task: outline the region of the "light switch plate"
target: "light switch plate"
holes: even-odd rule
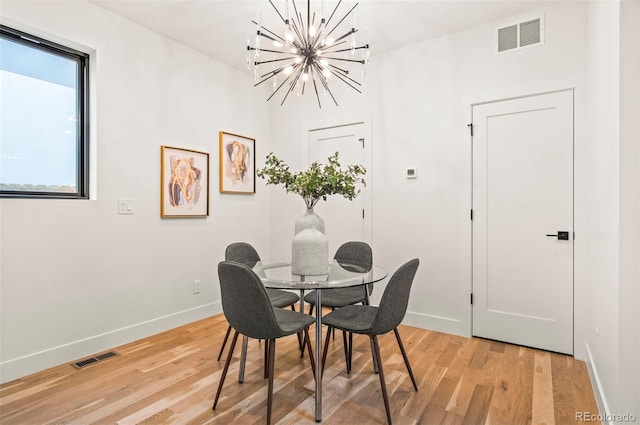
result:
[[[417,177],[417,168],[413,167],[415,168],[407,168],[406,173],[407,180],[408,179],[416,179]]]
[[[119,198],[118,201],[118,213],[121,214],[134,214],[133,203],[133,199],[129,198]]]

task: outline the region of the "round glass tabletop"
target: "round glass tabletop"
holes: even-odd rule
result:
[[[362,264],[333,259],[330,263],[327,274],[319,275],[298,275],[292,273],[291,262],[284,261],[276,262],[258,262],[253,269],[263,282],[266,287],[285,289],[313,289],[334,288],[356,286],[364,284],[371,284],[382,280],[387,277],[387,271],[379,266]]]

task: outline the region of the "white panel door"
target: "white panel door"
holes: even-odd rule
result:
[[[369,242],[365,230],[365,225],[368,221],[365,217],[365,206],[371,183],[368,170],[364,178],[367,186],[361,188],[361,192],[354,200],[350,201],[340,195],[329,196],[326,201],[320,201],[313,210],[325,220],[326,233],[329,243],[329,252],[331,256],[342,243],[353,240]],[[317,161],[321,163],[327,163],[327,158],[339,151],[339,161],[343,169],[352,164],[359,164],[367,167],[367,143],[364,139],[364,124],[360,123],[309,131],[310,163]]]
[[[473,106],[473,335],[569,354],[573,352],[573,90],[564,91]],[[560,232],[568,232],[566,240]]]

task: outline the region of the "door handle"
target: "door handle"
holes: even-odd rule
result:
[[[558,231],[557,234],[548,234],[545,236],[552,237],[557,237],[558,240],[569,240],[569,232],[567,231]]]

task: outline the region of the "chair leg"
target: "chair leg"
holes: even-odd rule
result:
[[[267,425],[271,425],[271,419],[273,396],[273,388],[274,368],[275,364],[274,360],[275,358],[276,340],[272,338],[269,342],[269,350],[268,348],[269,356],[269,362],[268,360],[269,368],[268,395],[267,406]]]
[[[246,362],[247,353],[248,345],[248,337],[243,335],[242,341],[241,358],[240,362],[238,382],[241,384],[244,382],[244,378]]]
[[[345,357],[346,366],[347,374],[351,373],[350,372],[350,363],[349,352],[350,350],[346,332],[343,329],[342,333],[343,341],[343,345]]]
[[[308,330],[308,326],[304,331],[304,338],[308,351],[309,356],[314,379],[315,380],[316,378],[315,373],[316,375],[315,368],[315,360],[312,351],[309,335]]]
[[[326,362],[326,360],[331,332],[333,328],[332,327],[328,327],[324,347],[322,358],[322,365],[321,369],[323,374]]]
[[[304,356],[304,341],[303,337],[302,332],[298,332],[297,335],[299,347],[301,354],[301,358],[305,357]],[[295,304],[293,304],[289,307],[291,307],[292,311],[296,312]]]
[[[265,340],[265,344],[264,363],[264,379],[268,379],[269,367],[268,360],[269,352],[270,340]]]
[[[418,389],[412,370],[407,356],[397,328],[394,328],[394,333],[396,337],[399,346],[405,363],[407,369],[414,387],[415,391],[418,391]]]
[[[349,355],[348,372],[349,374],[352,368],[353,348],[353,333],[351,332],[349,332]]]
[[[375,351],[376,356],[375,356],[378,367],[379,372],[379,376],[383,398],[384,403],[386,411],[387,418],[389,425],[392,425],[392,421],[390,413],[390,409],[386,387],[383,370],[378,341],[376,335],[371,335],[370,338]]]
[[[232,326],[228,326],[222,345],[218,356],[216,360],[220,361],[229,336],[232,328],[230,327]]]
[[[376,352],[374,346],[373,341],[370,341],[371,349],[373,360],[374,373],[379,373],[378,363],[376,359]]]
[[[212,408],[212,410],[215,410],[222,388],[228,371],[229,366],[238,337],[239,333],[235,331],[232,341],[230,349],[225,364],[219,385],[217,391]]]
[[[306,343],[302,332],[301,332],[297,334],[299,344],[300,356],[301,359],[304,358],[304,352]]]
[[[301,358],[303,358],[303,355],[305,347],[306,342],[303,339],[301,350]],[[313,313],[313,304],[309,304],[309,313],[307,314],[312,315]]]
[[[335,328],[332,328],[332,338],[335,339]],[[332,307],[331,311],[333,311],[331,312],[335,311],[335,307]]]

